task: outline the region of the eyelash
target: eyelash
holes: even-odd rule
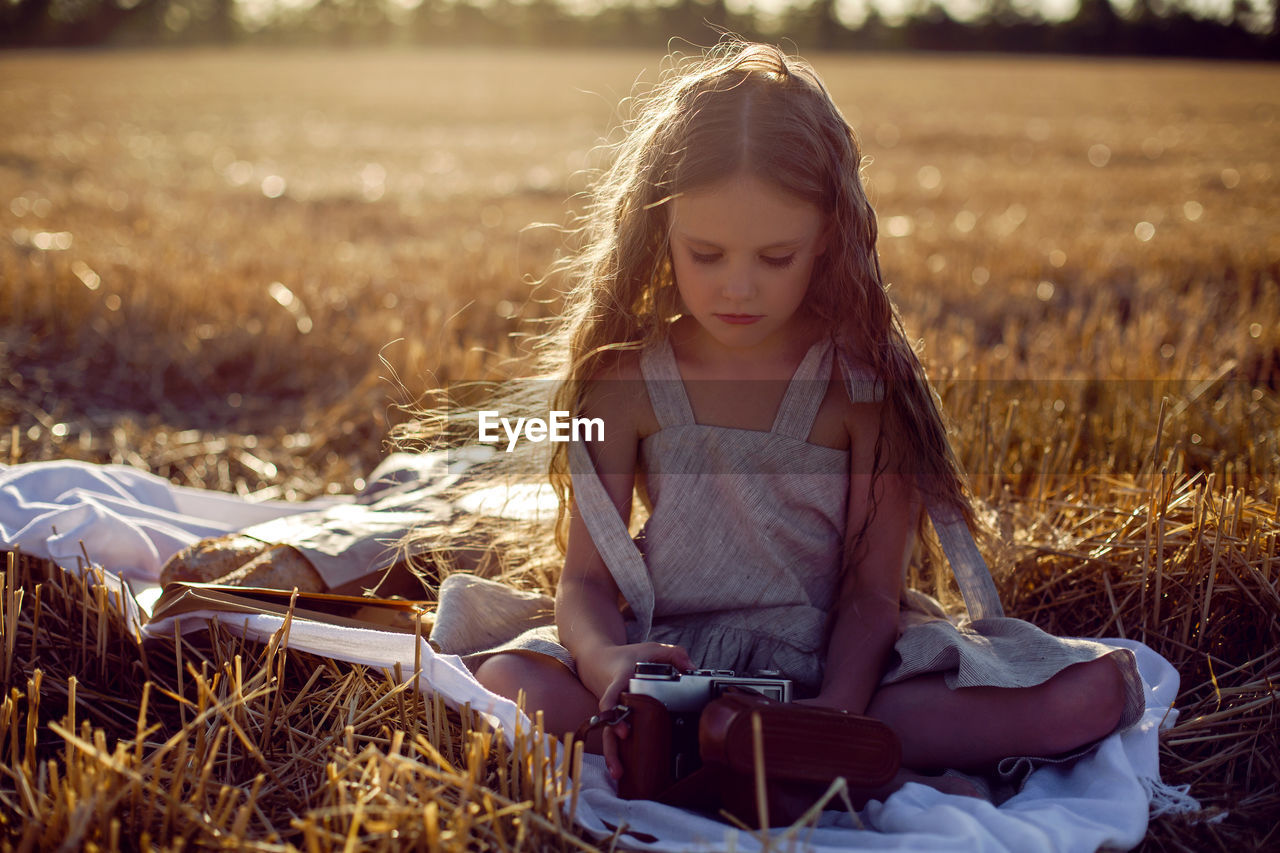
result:
[[[782,257],[761,256],[761,260],[765,265],[777,269],[784,269],[790,267],[794,262],[796,256],[794,252],[792,254]],[[718,254],[704,254],[691,251],[690,255],[694,263],[708,265],[716,263],[722,257]]]

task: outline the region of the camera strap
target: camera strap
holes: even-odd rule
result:
[[[575,732],[574,739],[579,742],[583,741],[590,732],[601,728],[615,726],[625,721],[630,715],[633,709],[629,706],[620,704],[592,716],[583,722]]]

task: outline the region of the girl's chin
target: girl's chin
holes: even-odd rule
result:
[[[773,341],[776,330],[767,328],[764,324],[757,323],[747,324],[736,324],[718,323],[712,327],[705,327],[701,330],[708,338],[716,342],[719,346],[736,350],[751,350]]]

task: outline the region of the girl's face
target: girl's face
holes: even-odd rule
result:
[[[796,329],[799,311],[808,290],[814,263],[826,248],[825,221],[818,208],[752,175],[744,173],[675,197],[670,213],[670,243],[674,277],[686,310],[713,341],[728,349],[741,350],[782,345]]]

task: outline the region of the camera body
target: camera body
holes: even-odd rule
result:
[[[767,671],[749,676],[740,676],[731,670],[701,669],[688,673],[682,673],[669,663],[641,662],[636,664],[635,673],[629,682],[628,691],[635,694],[647,695],[657,699],[672,713],[696,713],[731,686],[756,692],[781,702],[791,702],[792,680],[781,678],[776,671]]]
[[[703,709],[730,688],[750,690],[781,702],[790,702],[792,693],[792,682],[771,671],[743,677],[730,670],[699,669],[691,673],[682,673],[669,663],[639,662],[622,701],[632,710],[633,735],[623,742],[624,773],[620,793],[625,798],[652,798],[657,792],[690,774],[702,765],[699,743],[699,722]]]

